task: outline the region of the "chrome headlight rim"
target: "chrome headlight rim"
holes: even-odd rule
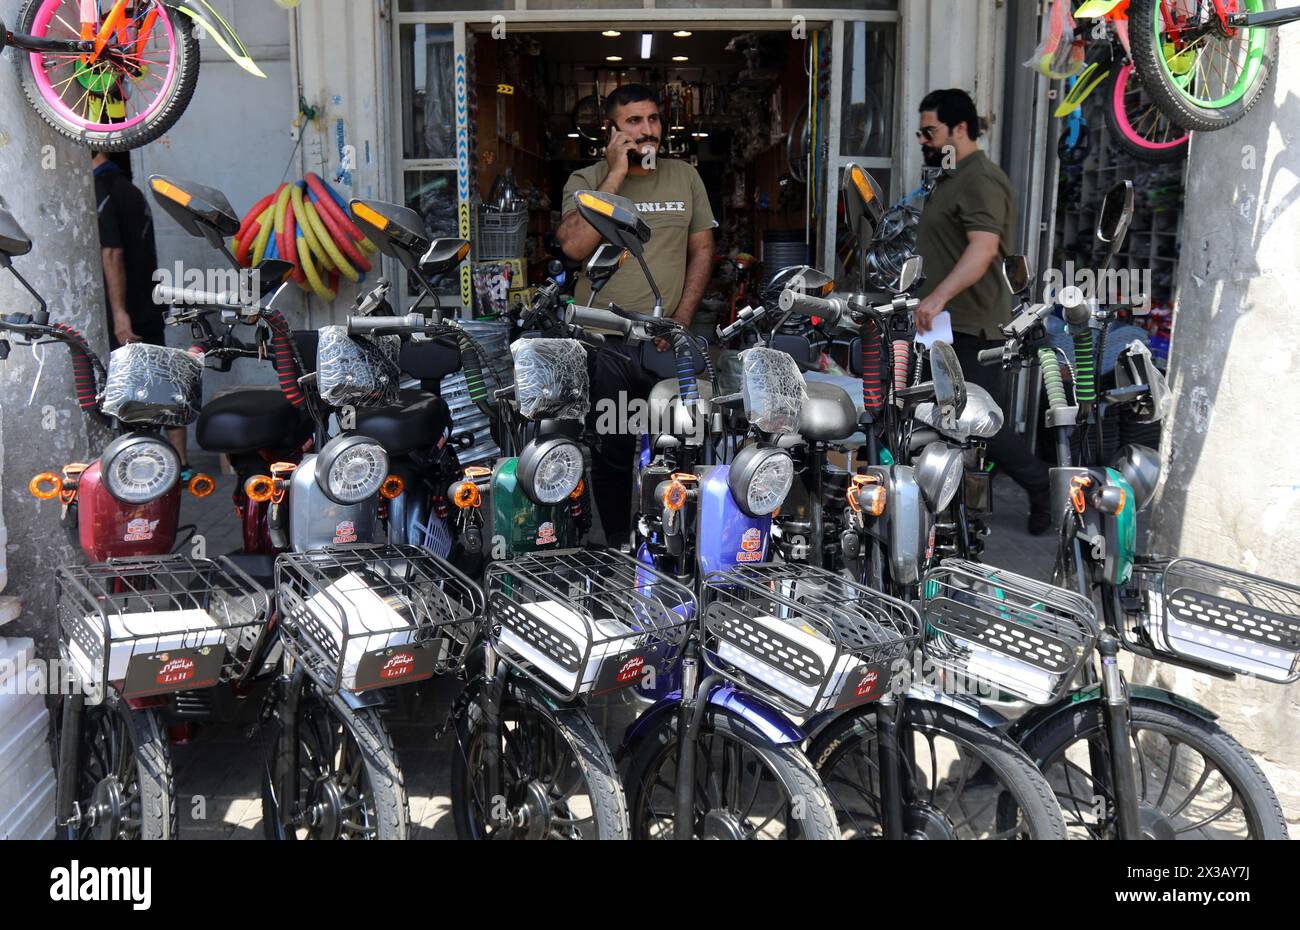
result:
[[[793,458],[788,451],[769,444],[753,444],[739,452],[730,467],[728,482],[733,498],[744,513],[753,518],[769,517],[784,503],[793,486],[795,471]],[[778,462],[787,470],[778,487],[779,493],[772,495],[776,500],[769,509],[751,506],[750,493],[755,478],[764,468],[770,468]]]
[[[578,488],[585,472],[585,460],[581,446],[571,438],[560,436],[553,436],[542,439],[535,439],[529,442],[520,453],[517,466],[517,476],[521,487],[529,499],[539,506],[557,506],[570,497]],[[556,486],[550,493],[543,495],[536,484],[543,465],[549,457],[570,455],[570,464],[577,464],[577,469],[572,480]]]
[[[104,486],[112,497],[121,503],[134,506],[149,504],[163,497],[178,485],[181,469],[180,456],[170,443],[155,435],[146,433],[131,433],[119,437],[111,442],[100,456],[100,468]],[[156,451],[162,460],[164,480],[156,482],[156,486],[144,492],[134,494],[123,490],[116,481],[118,467],[129,465],[131,461],[149,451]]]
[[[329,441],[320,452],[316,465],[315,476],[317,485],[329,500],[339,505],[350,506],[362,503],[378,495],[384,481],[389,476],[389,455],[382,445],[370,437],[355,432],[337,436]],[[352,493],[336,493],[331,487],[331,476],[336,466],[347,457],[359,455],[366,451],[370,452],[378,466],[372,470],[372,476]]]
[[[951,504],[961,486],[961,481],[965,468],[963,451],[941,441],[933,441],[926,446],[916,461],[915,470],[916,479],[926,500],[936,513],[941,513]]]

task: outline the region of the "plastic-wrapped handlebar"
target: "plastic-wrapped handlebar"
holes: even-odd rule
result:
[[[989,349],[981,350],[978,354],[978,361],[980,365],[987,366],[997,365],[1002,363],[1004,356],[1004,351],[1002,347],[995,347]]]
[[[153,294],[155,303],[173,305],[200,306],[236,310],[244,310],[249,305],[227,294],[210,292],[198,289],[174,288],[160,284],[156,286]]]
[[[429,328],[439,326],[420,314],[416,313],[403,316],[348,316],[346,322],[348,335],[391,335],[408,336],[415,333],[425,333]]]

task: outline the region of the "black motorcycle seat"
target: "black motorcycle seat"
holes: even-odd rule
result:
[[[258,388],[235,391],[215,398],[203,407],[197,422],[196,434],[198,445],[206,451],[230,455],[255,452],[288,450],[301,445],[311,433],[312,423],[306,411],[292,406],[278,388]]]
[[[371,438],[384,447],[390,457],[402,456],[418,450],[432,447],[451,428],[452,420],[448,405],[438,396],[418,391],[401,391],[398,405],[376,408],[357,408],[356,413],[356,432]]]
[[[837,385],[821,381],[810,380],[806,382],[808,398],[800,412],[800,434],[809,441],[832,442],[847,439],[857,433],[859,416],[857,408],[845,390]]]

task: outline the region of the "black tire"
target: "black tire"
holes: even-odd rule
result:
[[[1209,108],[1196,105],[1170,84],[1165,74],[1162,49],[1157,41],[1156,26],[1161,17],[1160,8],[1162,0],[1132,0],[1128,13],[1132,56],[1138,73],[1151,98],[1172,122],[1186,130],[1208,132],[1222,129],[1241,120],[1263,96],[1273,79],[1278,57],[1279,39],[1276,29],[1270,30],[1259,72],[1243,97],[1236,102],[1222,108]],[[1263,7],[1269,11],[1274,8],[1274,0],[1263,0]]]
[[[120,791],[125,799],[121,828],[109,839],[171,840],[177,838],[178,826],[174,778],[169,744],[159,711],[151,709],[134,710],[121,700],[111,699],[103,704],[86,707],[83,713],[81,759],[76,799],[84,812],[87,808],[104,765],[127,773]],[[60,827],[57,835],[62,839],[92,839],[98,837],[95,828],[84,824],[80,828]],[[53,742],[55,771],[58,771],[59,734],[56,727]]]
[[[124,152],[138,148],[155,140],[172,128],[186,110],[196,89],[200,64],[200,49],[189,18],[160,3],[161,15],[167,17],[176,38],[176,67],[165,103],[151,119],[124,131],[88,131],[70,123],[43,98],[38,88],[26,53],[15,49],[23,89],[29,102],[43,120],[62,136],[84,147],[103,152]],[[42,0],[26,0],[18,16],[17,32],[29,33]]]
[[[377,708],[352,709],[338,696],[324,696],[310,680],[302,685],[298,708],[300,766],[304,763],[303,740],[315,740],[318,746],[326,737],[342,741],[339,756],[346,759],[355,750],[352,768],[359,795],[358,812],[366,819],[360,830],[335,826],[345,822],[333,817],[322,825],[287,828],[275,790],[284,782],[282,766],[288,764],[287,756],[278,750],[283,732],[283,704],[277,709],[263,775],[263,830],[267,839],[283,840],[332,838],[347,839],[402,840],[409,836],[409,809],[403,777],[390,733]],[[305,787],[299,781],[299,804],[307,805],[322,801],[323,783]],[[326,779],[338,787],[338,777]]]
[[[1180,708],[1145,699],[1132,700],[1132,724],[1135,731],[1147,731],[1176,739],[1216,767],[1224,783],[1242,800],[1241,823],[1249,832],[1250,839],[1288,839],[1286,819],[1273,788],[1251,755],[1219,726]],[[1102,755],[1107,755],[1104,709],[1099,701],[1080,703],[1029,734],[1022,744],[1027,754],[1041,767],[1058,794],[1071,838],[1113,838],[1113,822],[1092,824],[1096,812],[1087,807],[1088,800],[1110,794],[1104,786],[1083,783],[1091,774],[1062,762],[1069,748],[1082,741],[1091,741]],[[1158,784],[1156,811],[1179,805],[1190,793],[1178,795],[1172,785]],[[1148,808],[1155,770],[1145,755],[1135,759],[1146,788]],[[1151,838],[1172,838],[1156,823],[1152,811],[1144,811],[1144,824]],[[1178,823],[1168,825],[1176,837],[1193,838],[1194,828],[1180,833]],[[1170,748],[1169,758],[1178,759],[1178,750]],[[1213,775],[1209,775],[1204,785],[1217,784]],[[1225,837],[1220,830],[1215,838],[1249,838],[1245,836]],[[1165,777],[1171,778],[1177,765]]]
[[[994,778],[1002,791],[990,793],[984,811],[990,815],[986,825],[994,830],[992,838],[1065,839],[1066,833],[1060,810],[1050,785],[1023,751],[1007,738],[961,712],[930,702],[908,700],[904,706],[899,736],[911,732],[913,739],[931,732],[966,746],[975,765],[959,779],[953,802],[969,787],[974,790],[986,790]],[[869,839],[884,836],[879,822],[853,813],[848,807],[854,795],[866,796],[870,789],[870,768],[875,765],[875,708],[869,707],[839,716],[816,736],[808,753],[834,803],[841,829],[847,834]],[[963,838],[959,830],[964,821],[953,824],[947,807],[937,807],[938,784],[931,786],[929,801],[921,799],[915,766],[907,790],[913,801],[905,804],[910,836]]]
[[[787,835],[780,838],[804,840],[835,840],[841,838],[830,799],[810,761],[797,746],[773,744],[738,717],[725,710],[711,709],[706,712],[699,734],[701,752],[697,753],[697,778],[708,780],[703,759],[712,753],[712,740],[717,737],[734,742],[755,756],[788,799],[800,799],[803,803],[782,805],[790,811],[785,826]],[[675,818],[660,818],[652,823],[653,788],[658,784],[673,786],[676,781],[677,726],[676,713],[666,715],[663,723],[642,738],[632,754],[626,780],[633,839],[672,839]],[[704,820],[714,811],[700,806],[701,792],[697,791],[697,814]],[[673,768],[674,776],[665,782],[659,775],[667,767]],[[701,826],[697,822],[695,833],[700,836]],[[764,837],[750,835],[742,838],[759,839]],[[762,789],[757,785],[753,790],[756,795]]]
[[[522,828],[513,832],[511,838],[622,840],[628,837],[627,805],[617,769],[606,743],[586,711],[576,707],[555,707],[532,683],[512,677],[505,686],[507,691],[501,712],[503,723],[514,721],[522,734],[525,726],[543,727],[558,744],[562,741],[570,777],[581,780],[572,784],[585,786],[584,802],[590,813],[582,819],[591,827],[575,836],[558,835],[547,825],[544,837]],[[451,751],[450,790],[454,824],[458,838],[465,840],[495,839],[497,827],[488,829],[479,790],[470,768],[477,769],[483,751],[478,678],[472,678],[469,691],[463,698],[465,710],[458,715],[455,726],[456,744]],[[508,742],[502,751],[504,771],[517,744]],[[566,804],[573,791],[565,791],[556,801]],[[506,799],[511,806],[524,803],[518,796]],[[517,784],[507,788],[522,791],[523,787]],[[527,773],[536,777],[545,778],[545,774]]]
[[[1155,149],[1139,145],[1129,138],[1120,123],[1114,102],[1116,87],[1123,73],[1121,69],[1115,69],[1101,92],[1105,95],[1102,107],[1111,140],[1123,151],[1137,160],[1154,164],[1177,162],[1186,158],[1191,138],[1184,135],[1181,144],[1167,148]],[[1134,70],[1127,79],[1129,83],[1137,86],[1126,89],[1130,94],[1139,88],[1145,93],[1145,85],[1141,85]],[[1171,129],[1176,133],[1183,133],[1182,128],[1171,124]],[[1147,113],[1138,117],[1139,124],[1150,117]],[[1162,109],[1155,107],[1164,119],[1169,120]],[[1132,121],[1133,115],[1129,113],[1128,118]]]

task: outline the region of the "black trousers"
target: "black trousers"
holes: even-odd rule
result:
[[[1011,418],[1011,381],[1009,373],[1000,366],[982,366],[978,360],[979,351],[1003,344],[962,333],[955,333],[953,345],[966,380],[984,388],[1002,408],[1006,416],[1006,422],[1001,432],[987,443],[988,455],[999,467],[1031,495],[1046,492],[1049,488],[1049,466],[1031,450],[1023,437],[1015,431]]]
[[[601,428],[593,451],[592,493],[608,545],[615,548],[629,540],[631,530],[633,478],[641,436],[627,432],[622,416],[600,415],[612,404],[615,411],[628,410],[631,402],[647,400],[656,380],[640,366],[639,349],[630,347],[621,339],[607,336],[605,346],[589,355],[590,398],[591,404],[587,426],[595,431],[600,420],[603,428],[612,421],[616,429]]]

